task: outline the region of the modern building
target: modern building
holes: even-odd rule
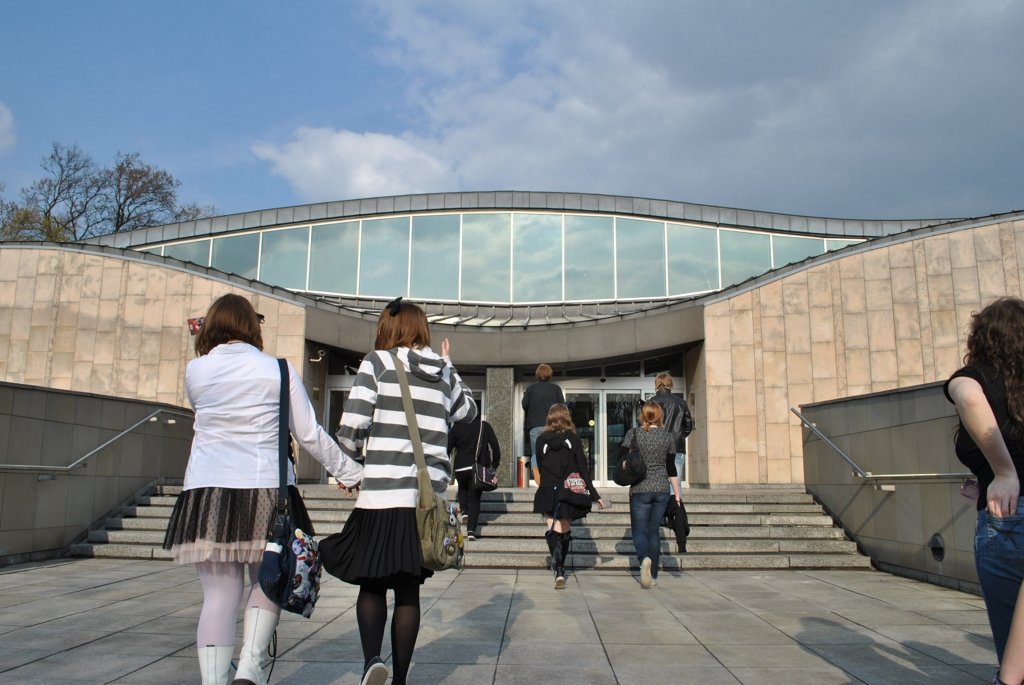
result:
[[[552,365],[589,450],[597,483],[609,486],[616,449],[641,399],[653,393],[653,375],[668,370],[693,409],[697,427],[689,439],[687,479],[692,488],[803,483],[803,427],[789,408],[944,380],[958,365],[970,314],[998,295],[1024,295],[1024,221],[1020,212],[973,219],[865,220],[809,217],[632,197],[544,192],[481,192],[381,197],[257,211],[144,229],[73,244],[0,243],[0,382],[186,408],[182,371],[193,354],[186,319],[201,316],[214,297],[228,291],[249,295],[265,318],[266,351],[289,359],[299,368],[325,425],[335,426],[359,360],[371,347],[381,305],[399,294],[426,307],[435,339],[450,338],[454,363],[479,397],[507,455],[523,455],[521,396],[539,362]],[[318,463],[306,459],[300,476],[313,482],[323,477]],[[7,432],[9,445],[27,438],[13,427]],[[514,481],[513,458],[502,477]]]

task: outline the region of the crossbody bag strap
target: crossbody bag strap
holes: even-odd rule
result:
[[[419,506],[424,508],[429,507],[433,493],[433,489],[426,466],[421,437],[413,404],[407,375],[402,360],[392,351],[392,356],[401,389],[403,405],[414,453],[417,471],[419,490]]]
[[[287,480],[287,468],[289,449],[289,425],[290,407],[289,403],[290,395],[289,373],[286,359],[278,359],[281,379],[280,385],[278,446],[279,456],[279,489],[277,507],[278,515],[287,515],[288,504]]]
[[[480,464],[480,450],[482,442],[483,425],[483,421],[481,418],[480,425],[480,429],[478,435],[478,439],[474,456],[474,461],[476,464]]]

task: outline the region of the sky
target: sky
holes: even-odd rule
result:
[[[813,216],[874,219],[976,217],[1024,208],[1024,3],[1011,0],[824,1],[820,0],[541,0],[456,2],[449,0],[264,1],[6,0],[0,9],[0,183],[8,200],[43,174],[40,165],[54,142],[77,145],[99,164],[111,164],[117,152],[134,153],[180,179],[179,202],[216,207],[218,215],[309,203],[411,193],[506,190],[617,194]]]

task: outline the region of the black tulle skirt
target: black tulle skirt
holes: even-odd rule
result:
[[[171,550],[175,562],[184,564],[208,561],[252,563],[261,561],[267,538],[277,512],[278,488],[252,489],[239,489],[213,487],[185,490],[178,498],[172,511],[162,547]],[[307,510],[298,491],[294,486],[289,486],[289,511],[295,526],[315,535]]]
[[[422,567],[422,557],[414,508],[373,509],[355,508],[349,516],[341,532],[329,535],[319,542],[319,552],[325,570],[345,582],[358,585],[377,584],[390,588],[407,584],[414,579],[421,583],[433,575],[432,571]]]

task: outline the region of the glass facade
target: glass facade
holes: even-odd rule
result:
[[[149,246],[141,248],[297,291],[352,297],[389,299],[401,295],[420,301],[477,303],[505,305],[657,300],[713,292],[777,268],[853,244],[863,240],[795,235],[603,214],[479,211],[391,216],[277,227]]]

